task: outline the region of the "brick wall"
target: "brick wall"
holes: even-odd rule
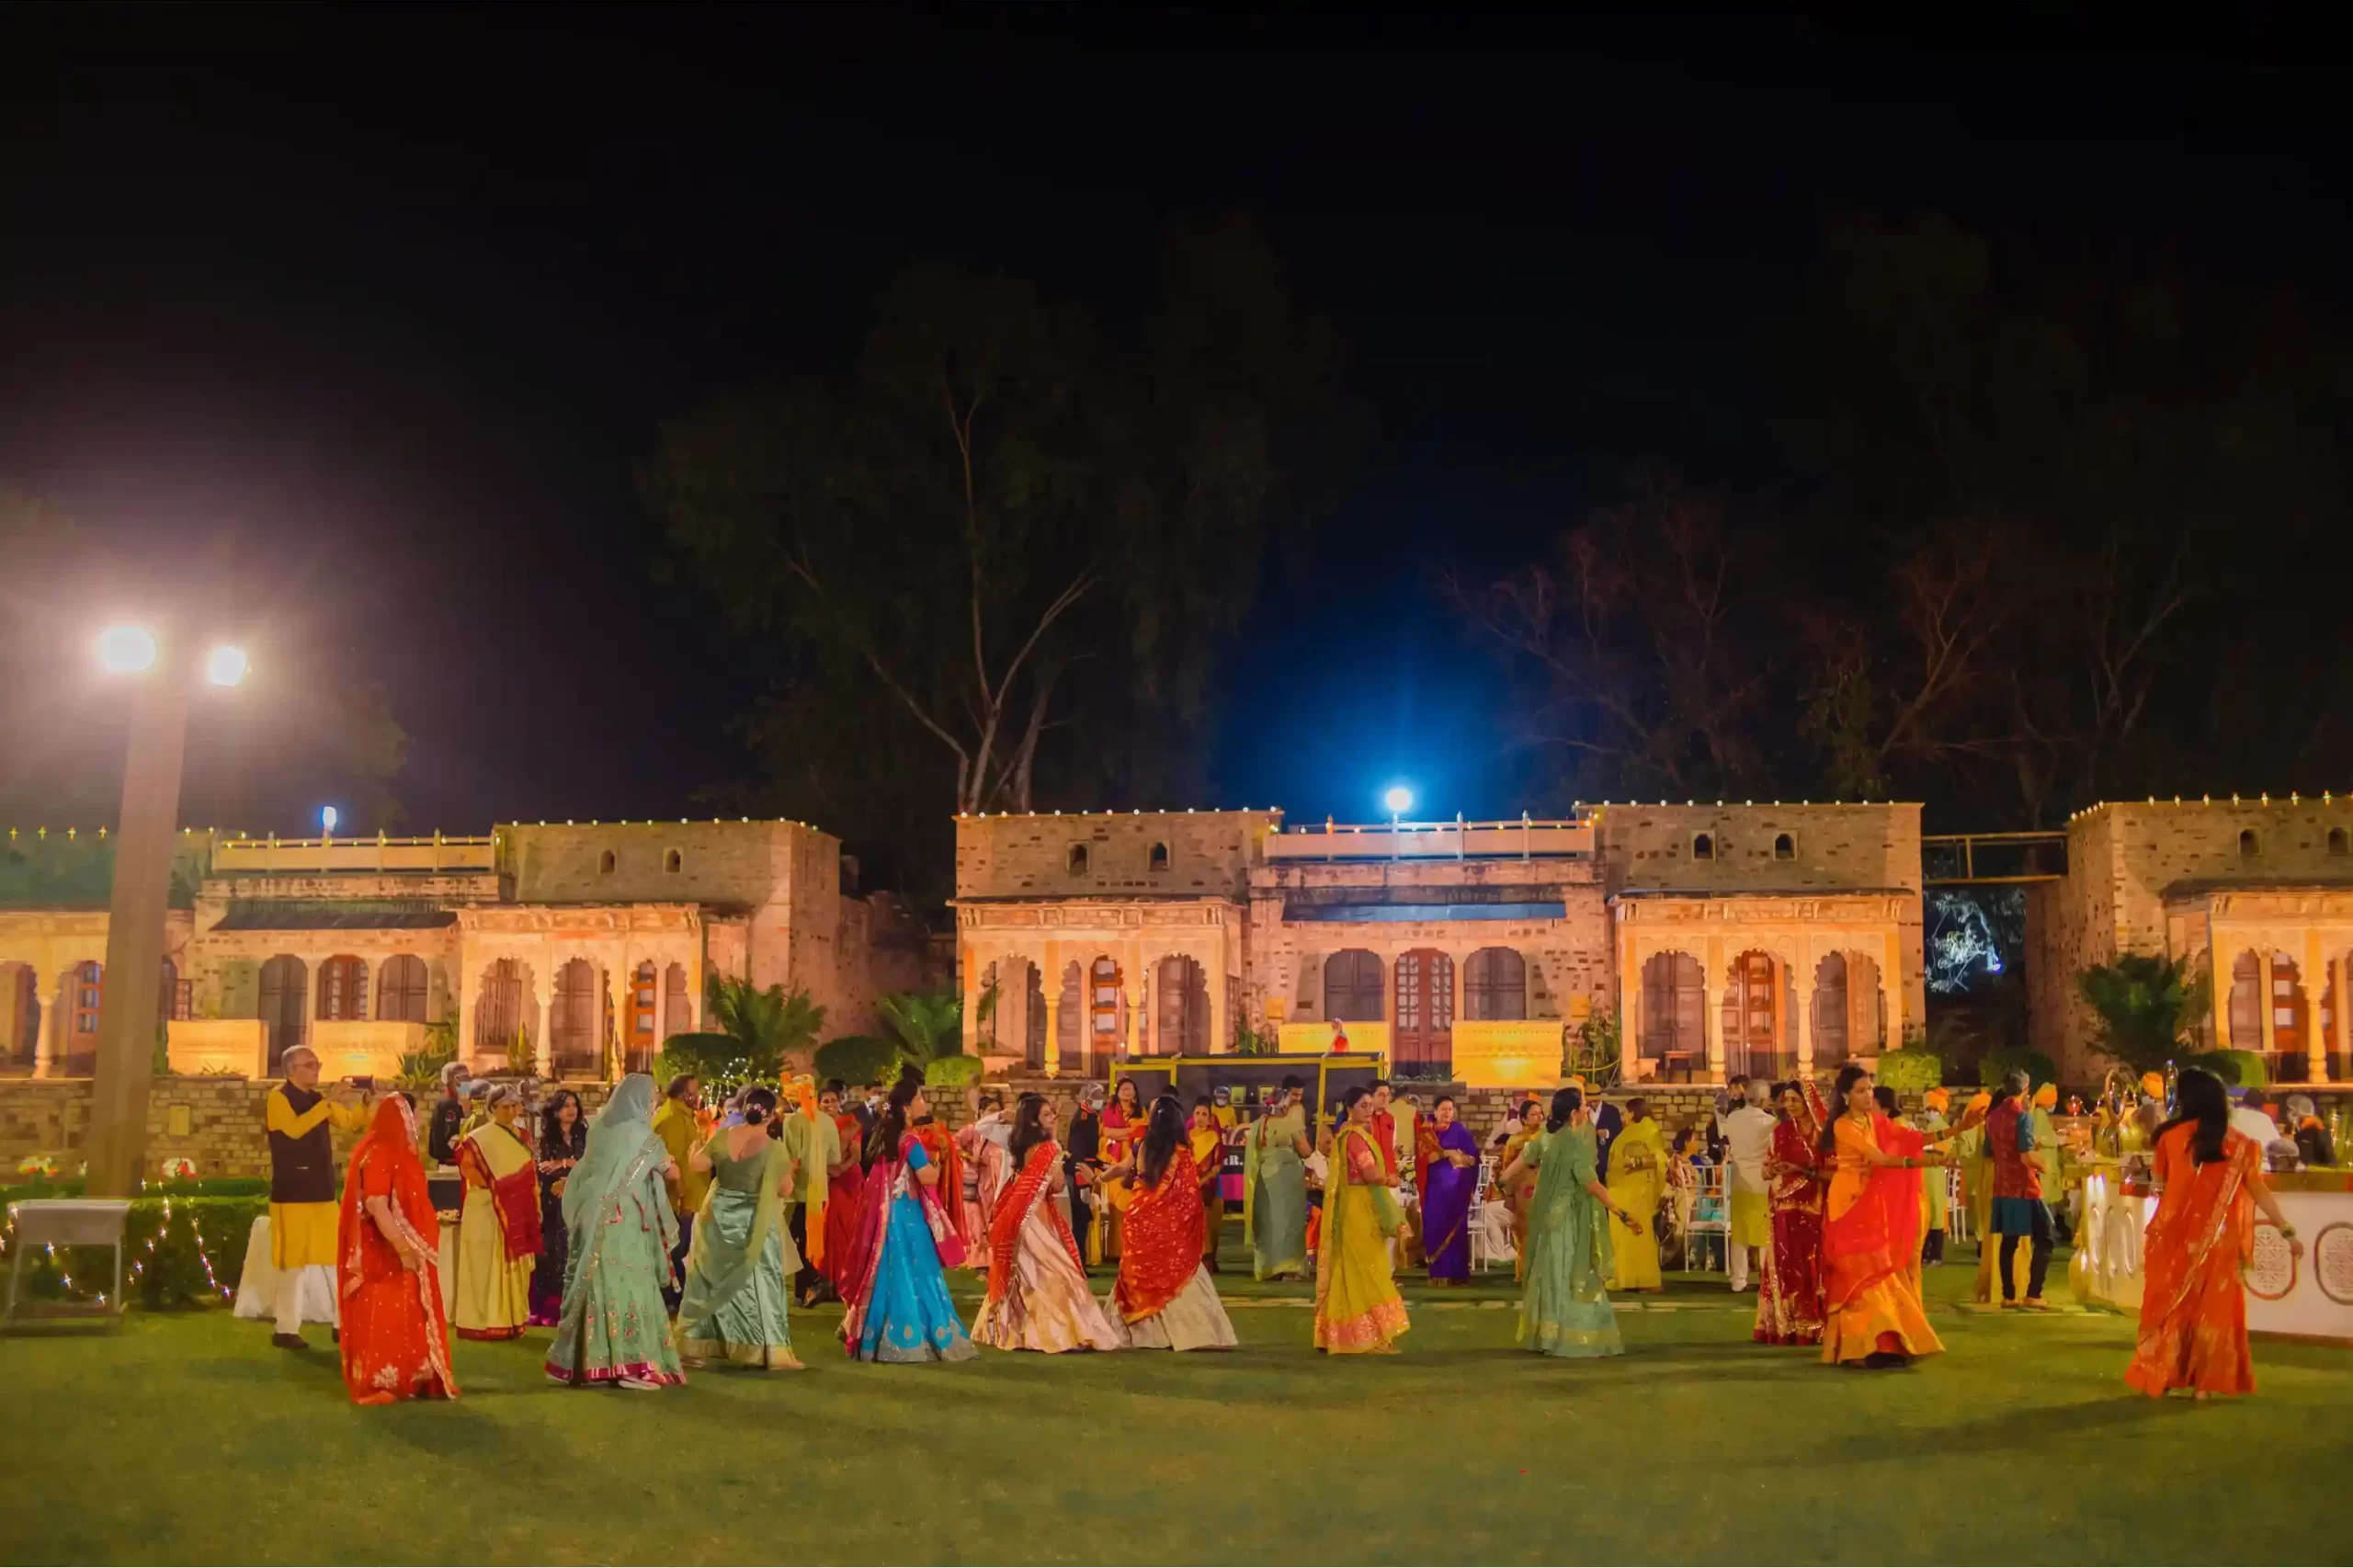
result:
[[[1608,889],[1686,890],[1920,889],[1920,806],[1898,802],[1873,804],[1774,805],[1583,805],[1596,824],[1597,848]],[[1713,859],[1694,859],[1694,839],[1704,833],[1711,839]],[[1777,857],[1775,840],[1785,834],[1790,840],[1789,859]]]
[[[515,901],[525,903],[700,903],[747,907],[789,904],[796,861],[837,889],[839,842],[815,829],[790,823],[756,821],[499,826],[513,867]],[[606,853],[613,855],[612,871],[600,869]],[[665,869],[673,852],[677,856],[677,870]]]
[[[959,819],[956,893],[963,898],[1151,893],[1243,895],[1245,869],[1258,859],[1264,836],[1279,829],[1279,812],[1244,812],[1039,814]],[[1169,863],[1163,872],[1150,869],[1154,845],[1166,845]],[[1085,846],[1087,869],[1081,874],[1069,869],[1071,849]]]

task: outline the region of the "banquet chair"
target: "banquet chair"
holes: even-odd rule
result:
[[[1470,1266],[1473,1273],[1485,1271],[1493,1262],[1486,1244],[1486,1211],[1491,1201],[1488,1196],[1494,1179],[1495,1168],[1495,1156],[1483,1153],[1480,1159],[1472,1199],[1464,1222],[1469,1231]]]
[[[1690,1272],[1722,1272],[1728,1267],[1729,1216],[1725,1182],[1728,1167],[1720,1165],[1697,1167],[1698,1193],[1686,1233],[1685,1268]]]

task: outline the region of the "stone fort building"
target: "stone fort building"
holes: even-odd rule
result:
[[[526,1051],[540,1073],[585,1078],[646,1062],[665,1036],[699,1028],[710,973],[805,989],[826,1008],[828,1033],[870,1032],[877,995],[926,984],[927,933],[889,895],[861,896],[837,839],[801,824],[743,822],[502,824],[486,837],[275,840],[182,834],[159,983],[173,1071],[274,1077],[285,1050],[300,1042],[320,1050],[330,1072],[388,1072],[436,1026],[453,1026],[462,1060],[496,1069]],[[113,850],[103,835],[18,831],[0,847],[0,1057],[15,1074],[86,1076],[95,1058]]]
[[[2216,977],[2200,1043],[2263,1052],[2275,1081],[2343,1082],[2353,1050],[2343,996],[2353,958],[2353,803],[2323,798],[2098,804],[2036,843],[2016,876],[1986,875],[1960,839],[1923,839],[1916,804],[1598,804],[1563,821],[1288,825],[1279,811],[989,815],[959,820],[953,916],[956,982],[965,993],[968,1047],[1013,1072],[1102,1076],[1120,1056],[1222,1053],[1260,1039],[1322,1051],[1340,1025],[1355,1050],[1384,1050],[1399,1072],[1488,1086],[1536,1087],[1556,1079],[1565,1034],[1613,1023],[1626,1078],[1703,1085],[1733,1074],[1818,1074],[1897,1048],[1926,1023],[1922,897],[1944,881],[2015,881],[2027,886],[2030,1044],[2055,1059],[2069,1084],[2095,1083],[2103,1068],[2074,975],[2126,951],[2171,954]],[[500,825],[487,837],[283,841],[184,834],[160,985],[174,1071],[267,1078],[297,1040],[321,1049],[333,1071],[384,1071],[433,1026],[453,1027],[462,1058],[495,1069],[527,1049],[540,1072],[585,1079],[645,1062],[665,1036],[699,1025],[708,974],[805,988],[828,1009],[827,1035],[870,1031],[876,996],[946,980],[923,925],[888,895],[862,895],[835,839],[803,824],[742,822]],[[100,1001],[112,848],[101,835],[17,830],[0,847],[0,1062],[11,1075],[69,1079],[90,1071]]]

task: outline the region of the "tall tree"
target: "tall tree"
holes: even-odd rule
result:
[[[1098,792],[1177,733],[1198,740],[1207,674],[1254,594],[1260,546],[1270,523],[1304,515],[1324,496],[1350,422],[1332,383],[1328,332],[1294,305],[1279,262],[1254,224],[1232,218],[1168,232],[1154,309],[1132,330],[1102,333],[1083,312],[1016,279],[931,265],[908,270],[884,291],[854,383],[839,389],[814,381],[718,403],[666,426],[641,483],[673,546],[740,627],[770,642],[790,678],[855,687],[925,735],[952,776],[954,811],[1030,810],[1050,767],[1064,792]]]

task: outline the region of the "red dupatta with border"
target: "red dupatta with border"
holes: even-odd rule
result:
[[[1123,1248],[1113,1301],[1125,1321],[1133,1323],[1159,1312],[1178,1296],[1200,1267],[1206,1221],[1199,1169],[1187,1142],[1179,1142],[1157,1186],[1146,1187],[1137,1181],[1133,1202],[1125,1214]]]
[[[1074,1264],[1083,1276],[1086,1267],[1074,1234],[1061,1209],[1051,1203],[1051,1193],[1062,1178],[1060,1145],[1051,1139],[1033,1145],[1026,1155],[1023,1169],[1000,1197],[990,1223],[987,1296],[992,1300],[1003,1299],[1010,1289],[1022,1231],[1034,1203],[1047,1201],[1052,1229]]]

